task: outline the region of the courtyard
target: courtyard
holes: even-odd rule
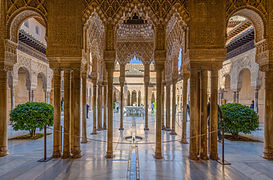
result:
[[[153,157],[155,150],[155,114],[149,113],[149,131],[144,131],[144,117],[124,117],[124,131],[118,130],[119,126],[119,113],[114,113],[113,120],[114,131],[113,138],[114,145],[113,149],[114,155],[114,159],[105,159],[107,131],[99,131],[99,135],[89,135],[92,131],[92,118],[87,119],[87,124],[88,144],[81,144],[83,157],[76,159],[70,159],[66,160],[58,159],[53,159],[47,162],[36,162],[43,157],[43,138],[38,140],[9,140],[9,155],[0,159],[0,180],[11,180],[16,179],[20,180],[41,179],[47,180],[50,179],[99,179],[126,179],[136,169],[129,169],[129,158],[131,142],[126,140],[125,137],[132,136],[132,120],[135,119],[136,123],[136,135],[144,138],[136,144],[138,149],[139,175],[140,179],[150,180],[197,179],[224,179],[229,180],[260,179],[273,179],[272,171],[273,167],[273,162],[262,158],[264,144],[260,142],[239,142],[225,141],[225,159],[232,164],[224,166],[213,160],[205,161],[193,161],[188,158],[188,152],[189,144],[180,144],[181,136],[181,117],[180,112],[177,116],[176,128],[177,132],[177,136],[169,135],[169,131],[162,131],[162,145],[163,159],[158,160]],[[53,148],[53,136],[49,135],[47,144],[48,150],[48,157],[52,156]],[[263,130],[257,130],[251,136],[258,138],[263,138]],[[221,158],[221,144],[218,142],[219,154]],[[189,130],[187,136],[189,139]],[[189,121],[186,125],[189,126]]]

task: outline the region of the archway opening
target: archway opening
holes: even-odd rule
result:
[[[15,88],[15,107],[20,104],[23,104],[30,101],[30,75],[29,71],[25,68],[20,67],[18,71],[18,80],[17,84]]]
[[[47,88],[46,85],[46,79],[44,74],[40,73],[39,72],[37,79],[37,85],[35,93],[34,97],[35,95],[35,102],[46,102],[46,94],[45,96]]]

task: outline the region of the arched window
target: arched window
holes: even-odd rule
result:
[[[37,35],[40,35],[40,30],[38,26],[35,26],[35,31]]]
[[[24,23],[24,26],[28,28],[29,28],[29,21],[27,19]]]

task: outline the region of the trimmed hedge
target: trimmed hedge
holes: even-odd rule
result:
[[[223,118],[225,125],[225,131],[226,133],[230,133],[235,137],[237,137],[239,133],[251,134],[251,130],[252,131],[256,130],[259,126],[258,116],[256,112],[252,109],[250,109],[250,107],[236,103],[229,103],[221,106],[220,106],[222,113]],[[220,123],[219,126],[222,127],[222,123]]]
[[[45,125],[49,126],[53,126],[54,109],[52,105],[44,103],[33,102],[29,102],[27,103],[18,105],[16,108],[11,111],[10,116],[10,121],[12,122],[12,126],[15,131],[22,130],[28,130],[30,133],[31,137],[35,136],[36,130],[38,127],[41,131]]]

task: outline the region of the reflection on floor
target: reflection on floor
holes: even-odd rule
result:
[[[234,142],[226,141],[225,148],[225,156],[227,161],[231,162],[232,165],[223,167],[215,161],[192,161],[188,159],[188,151],[189,145],[183,145],[179,143],[181,132],[181,115],[177,116],[177,124],[176,128],[178,135],[174,136],[169,135],[170,132],[162,131],[162,139],[164,142],[162,148],[164,157],[161,161],[153,158],[155,146],[155,114],[149,114],[149,125],[150,131],[144,132],[144,121],[143,117],[136,117],[136,136],[140,136],[144,139],[138,143],[139,174],[140,179],[150,180],[157,179],[167,180],[178,179],[253,179],[273,179],[273,162],[265,160],[261,157],[263,152],[263,143],[245,142]],[[114,144],[114,151],[115,157],[111,160],[105,159],[106,143],[97,141],[91,141],[86,144],[82,144],[82,151],[84,155],[81,159],[71,160],[54,159],[45,163],[36,162],[43,157],[43,139],[33,141],[9,141],[9,155],[0,159],[0,180],[13,179],[23,180],[40,179],[93,179],[97,180],[112,179],[126,179],[128,175],[128,164],[130,149],[130,144]],[[129,142],[124,138],[132,135],[132,117],[124,117],[124,131],[119,131],[119,114],[114,114],[114,136],[113,140],[116,142]],[[98,135],[90,135],[92,128],[92,120],[88,119],[88,130],[89,138],[106,141],[107,131],[100,131]],[[48,154],[52,154],[52,136],[50,136],[48,142]],[[219,143],[219,155],[221,155],[221,147]]]

